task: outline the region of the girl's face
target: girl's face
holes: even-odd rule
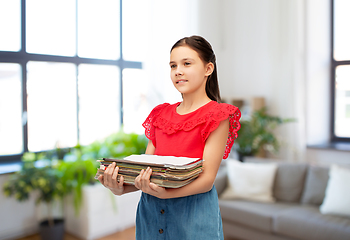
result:
[[[180,93],[185,94],[192,93],[198,91],[205,91],[205,87],[207,78],[213,71],[214,67],[212,63],[204,63],[200,58],[197,52],[187,46],[181,46],[173,49],[170,56],[171,80],[176,88]]]

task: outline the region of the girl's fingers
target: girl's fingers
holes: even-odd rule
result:
[[[141,178],[142,189],[147,189],[149,188],[150,178],[152,171],[152,170],[149,166],[144,172]]]
[[[142,170],[140,174],[140,184],[141,190],[144,190],[145,188],[144,179],[145,173],[146,175],[146,170],[142,169]]]
[[[116,182],[117,181],[117,177],[119,169],[118,165],[114,170],[112,174],[112,178],[113,182]]]
[[[146,170],[142,169],[140,173],[135,179],[135,187],[143,191],[152,190],[149,185],[150,185],[150,179],[152,172],[152,170],[149,166]]]
[[[146,171],[146,174],[145,179],[146,177],[149,181],[152,173],[152,170],[149,166]]]
[[[150,182],[149,186],[151,190],[152,189],[153,191],[157,191],[159,187],[159,186],[154,183]]]
[[[141,183],[143,178],[144,173],[144,169],[142,169],[138,177],[137,176],[139,184],[141,187]]]
[[[144,180],[145,172],[146,172],[143,168],[142,170],[139,176],[140,176],[140,186],[142,190],[144,189],[145,185],[144,183],[145,179]]]
[[[122,175],[118,183],[118,179],[119,167],[115,165],[117,164],[114,162],[113,162],[105,169],[104,174],[98,177],[98,179],[105,187],[110,189],[112,190],[114,194],[119,195],[123,194],[124,177]]]
[[[144,190],[146,185],[145,184],[145,177],[146,171],[143,169],[142,169],[138,177],[137,178],[137,183],[138,187],[140,190]]]
[[[136,177],[134,183],[134,184],[137,189],[141,189],[140,188]]]
[[[103,175],[100,175],[98,178],[99,182],[103,185],[104,185]]]
[[[140,190],[142,190],[141,186],[140,177],[137,177],[135,180],[135,186]]]
[[[112,181],[111,177],[113,173],[113,171],[115,167],[115,163],[114,162],[108,166],[104,173],[105,185],[108,186],[112,183]]]
[[[119,183],[117,183],[118,187],[119,188],[123,188],[124,182],[124,178],[125,177],[121,176],[120,177]]]
[[[161,187],[154,183],[150,182],[149,186],[151,190],[155,191],[156,192],[161,193],[165,191],[165,188],[163,187]]]
[[[142,169],[139,175],[136,177],[134,182],[136,187],[141,190],[141,182],[140,184],[142,173],[143,175],[144,170]]]
[[[143,175],[145,171],[146,170],[142,169],[139,175],[139,176],[141,179]]]

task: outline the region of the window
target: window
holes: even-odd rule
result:
[[[22,117],[22,70],[20,64],[12,63],[0,63],[0,132],[0,154],[5,155],[20,154],[23,150],[23,140]]]
[[[141,125],[153,107],[161,103],[181,101],[181,96],[172,85],[169,72],[169,52],[172,45],[182,37],[196,34],[197,24],[198,0],[179,0],[175,5],[169,1],[147,0],[60,0],[53,1],[38,0],[5,0],[0,2],[0,106],[0,162],[19,160],[24,151],[43,151],[53,149],[58,146],[62,148],[71,147],[78,143],[85,145],[119,130],[122,125],[125,131],[141,134],[145,131]],[[175,31],[171,24],[174,18],[179,20]]]
[[[0,43],[0,162],[18,160],[24,152],[29,151],[38,152],[58,148],[74,147],[78,142],[84,145],[105,137],[119,130],[123,120],[123,89],[130,92],[130,88],[126,89],[122,86],[123,74],[128,78],[142,74],[142,63],[130,51],[130,45],[127,46],[127,61],[123,57],[123,41],[127,41],[129,36],[123,36],[123,20],[122,11],[130,12],[130,6],[123,7],[122,0],[75,0],[48,1],[44,0],[9,0],[0,2],[0,30],[1,34]],[[133,117],[133,112],[126,111],[127,116]],[[124,101],[128,101],[129,96],[124,96]],[[130,79],[130,84],[138,84]],[[136,34],[128,30],[127,34]]]
[[[346,0],[333,0],[332,3],[332,62],[332,117],[331,121],[332,123],[332,141],[350,141],[350,43],[350,33],[349,28],[350,16],[348,12],[350,8],[350,1]]]

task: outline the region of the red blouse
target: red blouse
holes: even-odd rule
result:
[[[226,149],[223,158],[226,159],[229,154],[235,139],[238,137],[237,132],[240,128],[239,120],[241,116],[240,110],[236,107],[232,105],[224,103],[217,103],[216,101],[212,101],[192,112],[187,114],[181,115],[176,112],[176,109],[180,102],[173,104],[166,103],[156,106],[151,112],[143,124],[145,131],[146,137],[151,140],[155,148],[155,155],[202,158],[206,140],[210,134],[212,132],[217,128],[222,120],[229,118],[229,133],[226,145]]]

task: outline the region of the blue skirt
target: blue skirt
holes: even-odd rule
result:
[[[160,239],[169,240],[194,240],[198,239],[203,240],[224,240],[223,233],[221,216],[218,202],[218,198],[215,186],[208,192],[179,198],[167,199],[160,199],[145,193],[142,193],[138,206],[136,220],[136,240],[156,240]]]

